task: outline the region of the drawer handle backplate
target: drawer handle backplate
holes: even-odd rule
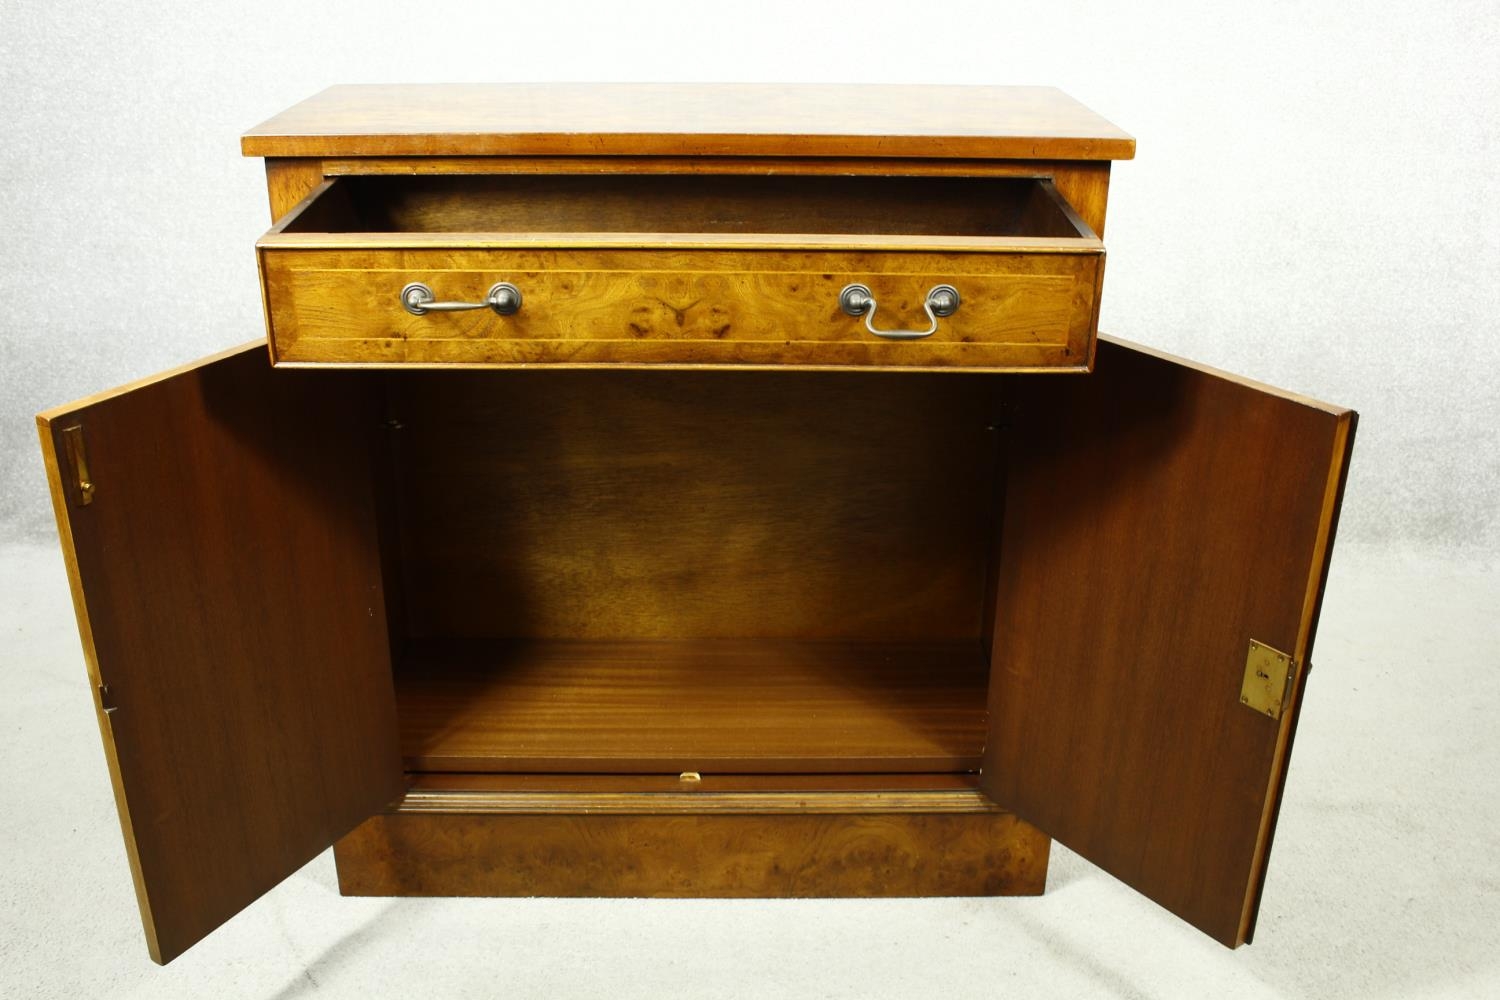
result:
[[[960,295],[952,285],[942,284],[935,286],[928,291],[923,303],[924,310],[929,320],[929,327],[925,330],[911,330],[901,329],[881,330],[872,325],[878,305],[870,289],[865,284],[851,283],[841,290],[839,298],[840,307],[846,314],[856,317],[863,316],[866,329],[873,335],[887,339],[911,340],[929,337],[937,331],[939,318],[951,316],[960,306]]]
[[[522,303],[521,291],[514,285],[508,282],[498,282],[490,288],[484,300],[480,302],[438,301],[429,286],[419,282],[413,282],[405,286],[400,293],[401,305],[411,314],[420,316],[430,312],[453,312],[490,308],[499,315],[506,316],[514,314],[520,310]]]

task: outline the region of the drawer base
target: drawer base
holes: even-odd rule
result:
[[[576,795],[555,807],[530,799],[516,804],[522,813],[494,801],[487,806],[467,796],[446,812],[431,797],[368,820],[335,845],[341,892],[346,895],[387,896],[736,897],[878,897],[1036,895],[1044,890],[1051,840],[1032,826],[988,804],[974,793],[931,793],[889,797],[841,794],[822,804],[817,793],[797,797],[807,812],[788,801],[769,801],[764,812],[744,797],[686,808],[675,795],[655,812],[586,812],[593,797],[606,809],[631,809],[619,796]]]

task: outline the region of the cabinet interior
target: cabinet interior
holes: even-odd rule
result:
[[[284,226],[286,233],[514,233],[893,234],[951,236],[1078,238],[1092,235],[1046,179],[1029,177],[749,175],[530,175],[350,176],[339,178]]]
[[[946,773],[976,771],[984,743],[993,564],[1000,506],[998,405],[1004,378],[984,375],[576,370],[535,372],[400,372],[382,376],[388,431],[379,470],[385,575],[403,755],[410,772],[651,774]]]

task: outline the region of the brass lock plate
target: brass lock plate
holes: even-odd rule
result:
[[[64,454],[72,470],[72,479],[70,493],[79,506],[90,505],[94,497],[95,487],[89,472],[82,425],[73,425],[63,429],[61,433]]]
[[[1251,639],[1246,662],[1240,699],[1241,703],[1275,720],[1281,717],[1288,694],[1295,665],[1290,655]]]

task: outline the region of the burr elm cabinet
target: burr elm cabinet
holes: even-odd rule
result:
[[[1096,334],[1110,161],[1133,156],[1134,140],[1056,91],[1038,88],[502,86],[333,87],[245,134],[244,153],[265,158],[273,227],[257,245],[268,338],[39,416],[41,437],[114,789],[151,956],[168,961],[332,843],[345,894],[817,896],[1041,893],[1054,837],[1230,947],[1251,939],[1355,427],[1353,414]]]

